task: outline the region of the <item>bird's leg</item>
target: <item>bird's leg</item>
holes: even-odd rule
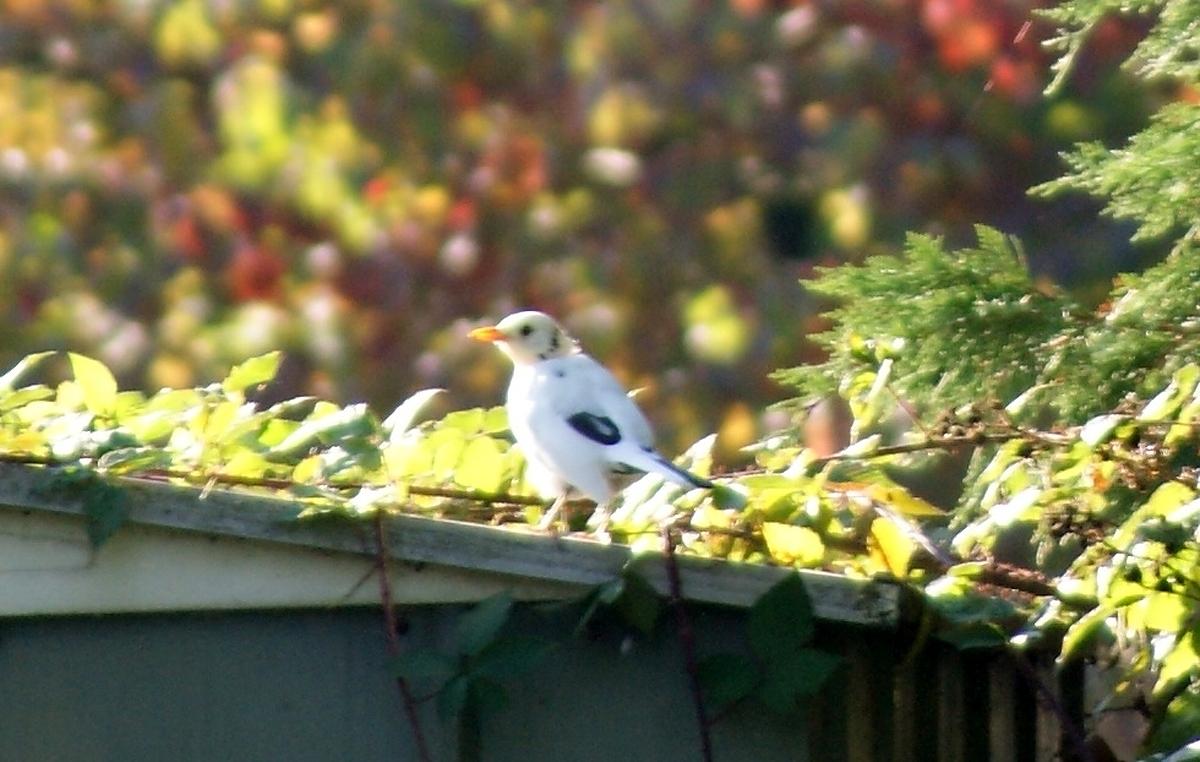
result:
[[[588,523],[595,526],[594,536],[600,541],[606,543],[611,543],[612,539],[609,530],[609,526],[612,518],[610,510],[611,498],[596,504],[596,507]]]
[[[544,531],[551,531],[557,534],[557,529],[554,525],[565,505],[568,491],[564,490],[555,500],[537,525],[538,529]]]

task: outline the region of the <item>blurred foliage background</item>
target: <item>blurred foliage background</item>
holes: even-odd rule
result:
[[[66,348],[97,356],[117,372],[124,387],[184,387],[218,378],[243,358],[281,347],[287,356],[273,395],[317,394],[341,402],[364,400],[384,413],[419,387],[448,387],[447,407],[498,403],[508,375],[502,357],[463,338],[471,325],[526,306],[554,313],[643,397],[669,452],[715,429],[727,453],[783,422],[764,405],[785,394],[766,379],[769,370],[823,359],[806,336],[822,329],[821,304],[798,283],[815,267],[897,251],[909,229],[969,242],[978,221],[1021,236],[1033,271],[1082,295],[1106,293],[1112,273],[1141,266],[1162,252],[1129,249],[1129,228],[1099,219],[1091,200],[1029,200],[1026,188],[1064,173],[1057,153],[1084,138],[1114,144],[1142,125],[1161,98],[1116,67],[1142,33],[1135,22],[1114,20],[1100,29],[1064,93],[1044,99],[1049,59],[1027,0],[848,0],[844,2],[430,0],[325,2],[298,0],[4,0],[0,41],[0,366],[36,349]]]

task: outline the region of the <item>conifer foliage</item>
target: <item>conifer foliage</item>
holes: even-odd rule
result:
[[[1103,715],[1123,707],[1142,716],[1142,760],[1200,759],[1200,453],[1200,191],[1200,6],[1186,0],[1139,2],[1068,0],[1043,13],[1059,27],[1052,45],[1062,53],[1050,91],[1063,87],[1092,32],[1117,13],[1141,16],[1149,29],[1125,66],[1164,88],[1168,98],[1144,129],[1117,147],[1085,142],[1064,155],[1065,175],[1031,190],[1037,196],[1084,192],[1103,201],[1105,214],[1134,224],[1133,241],[1163,251],[1159,264],[1116,279],[1108,299],[1095,310],[1084,310],[1060,293],[1036,286],[1024,267],[1019,245],[993,230],[979,228],[976,247],[950,252],[936,239],[912,236],[902,257],[872,257],[860,265],[821,269],[810,289],[836,301],[830,329],[817,337],[830,354],[826,363],[777,373],[806,397],[838,391],[855,416],[853,455],[871,458],[872,466],[852,472],[859,479],[874,466],[901,475],[921,446],[975,445],[955,514],[946,524],[923,519],[924,528],[946,548],[948,565],[924,576],[926,599],[942,615],[943,636],[972,645],[991,636],[1017,650],[1034,644],[1059,650],[1061,664],[1102,652],[1112,693],[1090,708],[1083,730],[1103,738]],[[1031,573],[1049,587],[1031,591],[1024,627],[1005,628],[1001,620],[1015,612],[982,595],[998,568]],[[917,419],[911,432],[894,431],[898,405]]]

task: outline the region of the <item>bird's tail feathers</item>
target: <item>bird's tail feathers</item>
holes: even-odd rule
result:
[[[621,453],[620,461],[633,468],[649,473],[655,473],[676,484],[689,489],[696,488],[713,488],[713,483],[678,466],[655,451],[647,451],[640,448],[629,448],[626,452]]]
[[[680,486],[709,489],[714,486],[713,482],[692,473],[676,465],[672,462],[660,456],[656,460],[666,469],[675,476],[687,483]]]

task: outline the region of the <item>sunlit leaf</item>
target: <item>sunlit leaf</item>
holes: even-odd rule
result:
[[[1149,515],[1166,516],[1180,507],[1196,498],[1196,491],[1181,482],[1172,480],[1164,483],[1153,492],[1143,507],[1144,511]]]
[[[894,576],[902,578],[907,575],[910,560],[917,547],[907,532],[887,517],[880,517],[873,520],[870,527],[870,537],[881,556],[887,568]]]
[[[0,413],[7,412],[24,406],[32,402],[50,399],[55,396],[54,391],[43,385],[37,385],[6,392],[0,392]]]
[[[248,388],[260,386],[274,379],[278,371],[282,358],[282,353],[278,351],[273,351],[262,355],[248,359],[232,368],[227,376],[222,382],[222,388],[229,394],[244,392]]]
[[[509,430],[509,424],[507,411],[504,406],[496,406],[486,410],[484,416],[481,426],[482,433],[495,434],[503,433]]]
[[[746,506],[747,502],[747,495],[735,486],[731,485],[715,484],[710,492],[713,503],[717,508],[724,510],[740,510]]]
[[[811,528],[774,522],[765,522],[762,526],[763,539],[772,558],[781,563],[811,567],[819,565],[824,557],[825,547],[820,535]]]
[[[864,438],[848,446],[835,454],[835,457],[842,459],[850,459],[864,457],[869,455],[876,451],[880,446],[882,442],[881,435],[875,434]]]
[[[169,467],[171,463],[171,455],[163,449],[152,447],[125,447],[107,452],[99,458],[97,465],[98,469],[112,473],[119,474],[152,469]]]
[[[457,429],[468,435],[481,433],[485,422],[486,414],[485,410],[481,408],[474,408],[470,409],[454,411],[445,416],[440,422],[441,427]]]
[[[423,446],[431,452],[431,469],[436,476],[443,477],[454,475],[462,459],[463,453],[467,446],[467,434],[460,428],[446,428],[437,430],[427,438]]]
[[[1185,690],[1171,700],[1161,720],[1153,730],[1145,745],[1147,751],[1172,751],[1192,741],[1200,739],[1200,690]]]
[[[1038,515],[1038,504],[1045,491],[1038,487],[1030,487],[1020,491],[1007,501],[996,505],[991,508],[990,514],[997,527],[1006,527],[1021,521],[1031,520]]]
[[[257,478],[263,477],[270,466],[270,464],[263,454],[245,449],[240,449],[227,459],[221,468],[221,473],[234,477]]]
[[[1119,424],[1128,419],[1126,416],[1114,414],[1106,414],[1094,418],[1088,421],[1079,432],[1079,439],[1092,449],[1110,439]]]
[[[318,444],[330,445],[346,439],[369,436],[377,431],[378,426],[373,415],[365,404],[355,404],[330,413],[320,414],[316,411],[279,444],[269,450],[270,456],[274,458],[290,458],[304,453]]]
[[[1196,651],[1197,639],[1200,634],[1200,623],[1191,629],[1180,634],[1162,660],[1152,695],[1155,700],[1161,700],[1163,696],[1177,688],[1180,684],[1200,677],[1200,654]]]
[[[507,480],[507,460],[499,442],[490,436],[482,435],[473,438],[467,442],[458,461],[454,474],[455,481],[463,487],[489,493],[497,493]]]
[[[1064,636],[1058,662],[1067,663],[1080,656],[1084,655],[1085,650],[1092,644],[1097,633],[1105,627],[1107,619],[1113,615],[1113,609],[1107,606],[1102,606],[1094,609],[1085,614],[1070,626]]]
[[[417,418],[434,398],[446,390],[438,388],[431,388],[418,391],[407,398],[389,415],[382,422],[383,431],[388,434],[390,442],[395,443],[412,427]]]
[[[907,516],[918,517],[943,516],[945,513],[930,503],[909,493],[906,489],[897,485],[870,484],[863,491],[873,500],[889,507]]]
[[[87,409],[98,416],[112,414],[115,404],[118,388],[115,378],[105,365],[95,359],[75,353],[68,354],[75,381],[78,386]]]
[[[1200,365],[1190,363],[1176,370],[1169,385],[1147,403],[1138,416],[1139,420],[1147,421],[1168,419],[1175,414],[1186,400],[1192,396],[1200,379]]]
[[[299,422],[272,417],[267,420],[258,437],[259,444],[268,448],[274,448],[291,436],[299,426]]]
[[[1176,632],[1193,612],[1194,602],[1184,598],[1181,594],[1173,592],[1156,592],[1151,593],[1137,605],[1141,609],[1142,623],[1147,629],[1170,632]]]
[[[0,377],[0,394],[15,389],[17,384],[25,375],[33,370],[49,357],[57,353],[52,351],[34,353],[27,355]]]

